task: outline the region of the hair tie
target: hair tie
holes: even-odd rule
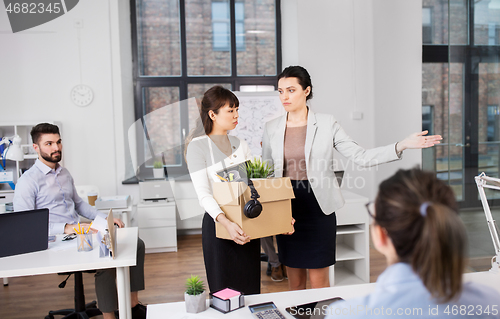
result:
[[[426,217],[427,213],[427,211],[428,207],[432,204],[429,202],[425,202],[421,204],[420,209],[420,214],[424,217]]]

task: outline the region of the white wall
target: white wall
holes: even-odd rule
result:
[[[400,140],[410,133],[420,131],[422,127],[421,119],[422,54],[422,21],[421,12],[422,4],[421,0],[386,0],[375,2],[373,14],[374,24],[374,64],[375,72],[374,87],[375,115],[374,120],[376,124],[375,135],[375,145],[382,145],[395,140]],[[380,166],[375,176],[376,185],[394,173],[398,168],[411,168],[417,165],[421,167],[421,150],[408,150],[404,152],[402,161]]]
[[[47,120],[53,120],[62,123],[62,132],[64,164],[71,172],[77,184],[94,184],[99,186],[102,194],[116,194],[121,181],[124,176],[124,159],[123,122],[127,115],[133,117],[133,99],[131,87],[131,63],[130,40],[128,46],[128,70],[122,74],[119,68],[124,63],[120,58],[127,50],[119,51],[118,16],[119,9],[131,29],[128,15],[118,8],[118,0],[88,0],[79,2],[75,8],[57,19],[29,30],[13,34],[5,10],[0,9],[0,94],[1,122],[29,122],[36,123]],[[87,107],[77,107],[70,101],[70,89],[80,83],[80,76],[77,31],[74,27],[75,20],[83,20],[83,27],[80,31],[81,37],[81,52],[82,82],[90,86],[94,92],[94,101]],[[121,91],[122,79],[130,83],[129,91]],[[123,106],[127,98],[130,111],[124,115]]]
[[[352,138],[366,148],[381,146],[397,142],[421,127],[421,0],[409,0],[405,1],[391,0],[376,1],[366,0],[287,0],[282,2],[283,67],[297,64],[306,68],[312,76],[314,97],[311,101],[311,109],[316,112],[333,114]],[[356,167],[339,155],[342,162],[340,166],[346,169],[345,187],[371,198],[375,197],[377,184],[401,167],[410,167],[421,162],[420,151],[405,151],[403,161],[366,169]],[[354,111],[363,113],[362,120],[353,120],[351,116]]]
[[[102,194],[128,193],[137,196],[137,186],[121,186],[129,158],[126,133],[134,118],[131,63],[130,24],[128,1],[110,0],[88,0],[79,2],[75,8],[63,16],[33,29],[12,35],[6,12],[0,9],[0,96],[1,122],[36,122],[49,119],[62,122],[65,166],[72,172],[77,184],[98,184]],[[283,67],[299,64],[307,68],[312,76],[315,96],[311,104],[313,111],[334,114],[349,134],[362,146],[373,147],[393,143],[421,127],[421,0],[283,0],[282,8]],[[346,180],[346,186],[355,187],[358,193],[373,197],[378,183],[400,167],[410,167],[421,162],[420,151],[406,151],[402,161],[362,171],[344,161],[350,180]],[[69,97],[70,89],[79,82],[79,67],[77,33],[73,22],[79,18],[85,27],[81,30],[82,81],[93,88],[96,97],[91,105],[81,108],[72,104]],[[363,112],[363,120],[351,120],[352,111]]]

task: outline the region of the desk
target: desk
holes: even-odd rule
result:
[[[64,242],[61,241],[62,236],[57,236],[56,242],[50,243],[47,250],[32,253],[0,258],[0,278],[5,277],[11,277],[36,275],[97,269],[116,268],[117,286],[120,316],[122,318],[131,318],[129,266],[136,266],[137,243],[138,233],[137,227],[130,227],[117,229],[117,250],[115,259],[107,258],[99,258],[99,250],[96,248],[89,252],[78,252],[76,248],[76,240]],[[97,239],[94,234],[94,244],[96,245]]]
[[[285,311],[286,306],[287,307],[330,298],[339,296],[345,299],[350,299],[368,294],[374,291],[375,287],[375,283],[364,284],[325,288],[264,294],[245,296],[245,302],[246,306],[266,302],[273,301],[286,318],[294,318]],[[179,313],[185,313],[185,307],[184,302],[177,302],[173,303],[155,304],[147,306],[147,319],[169,318],[174,314]],[[476,273],[469,273],[464,275],[464,280],[476,282],[485,285],[490,286],[499,291],[500,291],[500,274],[495,274],[488,272],[480,272]],[[212,308],[208,308],[207,310],[198,314],[202,317],[231,319],[229,318],[242,318],[255,319],[248,309],[248,306],[229,313],[224,314]]]

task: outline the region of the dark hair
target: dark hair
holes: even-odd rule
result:
[[[298,82],[301,86],[304,91],[308,87],[310,87],[310,92],[308,96],[306,97],[306,101],[313,98],[313,87],[310,76],[307,70],[304,68],[300,66],[290,66],[286,68],[278,75],[278,81],[282,78],[297,78]]]
[[[458,207],[452,189],[437,178],[434,172],[426,172],[415,168],[410,170],[400,170],[394,175],[380,184],[378,193],[375,203],[375,223],[385,229],[393,244],[400,261],[410,264],[432,296],[440,302],[448,302],[460,294],[462,287],[462,275],[465,267],[466,245],[466,233],[464,225],[458,215]]]
[[[40,123],[33,127],[30,133],[32,138],[33,143],[38,144],[40,139],[41,135],[46,134],[56,134],[60,135],[60,132],[58,126],[48,123]]]
[[[187,149],[187,144],[194,138],[206,134],[210,134],[213,128],[213,122],[209,115],[209,111],[213,111],[217,115],[220,108],[225,106],[227,103],[232,108],[239,107],[239,100],[231,91],[219,85],[217,85],[207,90],[204,94],[200,106],[199,104],[200,118],[196,126],[191,132],[186,140],[186,151]]]

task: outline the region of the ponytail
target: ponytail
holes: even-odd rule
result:
[[[434,298],[441,302],[448,302],[461,294],[462,282],[462,276],[465,265],[465,261],[466,233],[465,228],[457,213],[442,204],[430,204],[426,210],[426,216],[422,216],[424,219],[421,235],[414,248],[411,260],[412,267],[419,276],[425,286]]]
[[[375,223],[386,229],[400,261],[410,264],[429,292],[437,301],[442,303],[447,302],[460,295],[462,287],[462,275],[465,267],[466,233],[465,228],[457,213],[458,209],[453,191],[431,172],[425,172],[419,169],[400,170],[394,175],[380,184],[375,206]]]

